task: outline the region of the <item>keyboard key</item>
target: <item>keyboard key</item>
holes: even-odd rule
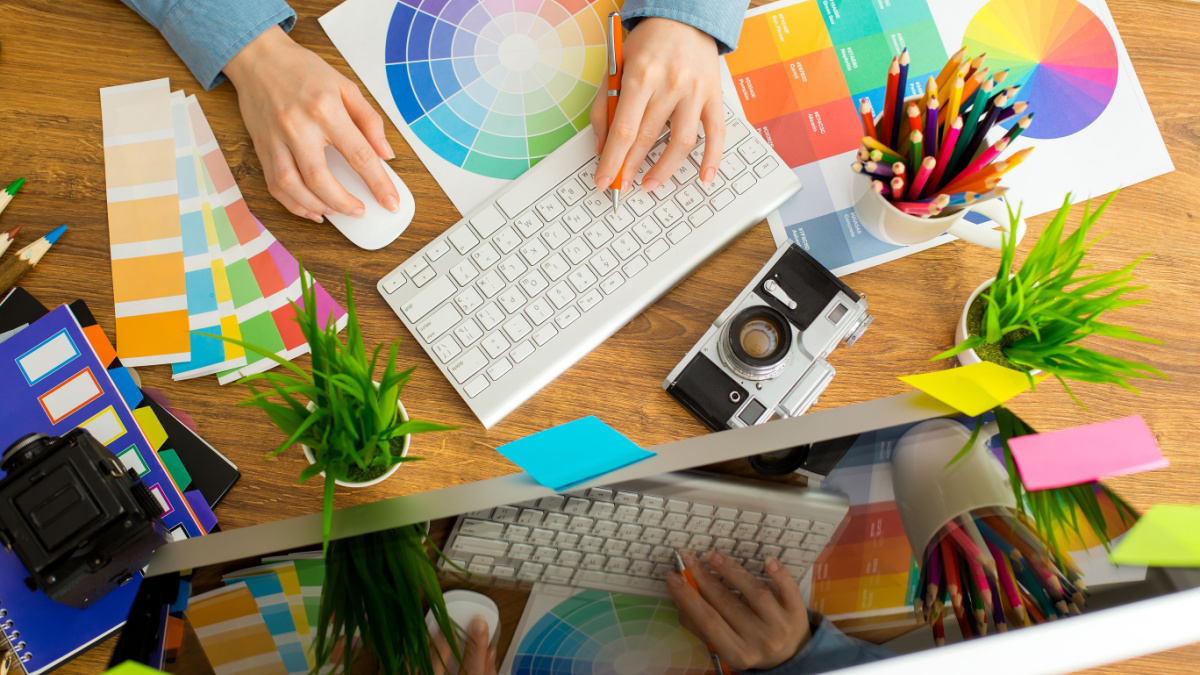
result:
[[[526,262],[531,265],[535,264],[545,257],[550,251],[540,239],[532,239],[520,247],[519,252]]]
[[[687,532],[694,533],[706,533],[713,522],[712,518],[698,515],[693,515],[687,522],[684,528]]]
[[[471,253],[471,257],[480,269],[486,270],[493,264],[498,261],[500,256],[490,244],[485,243],[478,247]]]
[[[661,523],[666,513],[658,509],[644,508],[640,514],[639,514],[637,522],[643,525],[657,525]]]
[[[650,562],[662,563],[673,560],[674,556],[674,552],[672,549],[665,546],[658,545],[653,548],[649,558]]]
[[[545,512],[536,509],[526,508],[523,509],[518,517],[517,522],[523,525],[535,526],[540,524],[545,515]]]
[[[526,543],[518,543],[511,545],[507,555],[509,558],[519,560],[528,560],[532,557],[534,550],[534,546]]]
[[[587,190],[574,178],[570,178],[556,189],[556,194],[568,205],[573,205],[585,196]]]
[[[652,193],[655,198],[661,201],[666,199],[677,190],[677,186],[671,178],[668,177],[664,179],[663,184],[653,190]]]
[[[463,384],[470,377],[481,370],[487,363],[487,359],[478,348],[473,348],[468,351],[460,358],[449,366],[449,370],[459,384]]]
[[[549,513],[543,520],[543,526],[552,530],[561,530],[565,528],[569,521],[569,517],[561,513]]]
[[[741,557],[752,557],[757,551],[760,544],[750,541],[742,541],[734,548],[734,555]]]
[[[588,500],[575,497],[570,497],[562,508],[564,512],[574,515],[585,515],[590,507],[590,503]]]
[[[561,495],[553,495],[541,498],[537,501],[537,507],[551,511],[558,510],[562,508],[565,502],[565,498]]]
[[[782,528],[786,526],[787,522],[787,518],[784,516],[776,514],[765,514],[763,521],[763,525],[771,527],[775,527]]]
[[[730,155],[730,150],[744,139],[750,135],[750,131],[746,127],[740,120],[736,120],[726,126],[726,133],[724,142],[723,155]]]
[[[574,567],[578,565],[583,556],[579,551],[569,550],[560,551],[560,552],[556,561],[557,564],[567,566]]]
[[[706,144],[703,142],[699,142],[688,155],[697,165],[701,164]]]
[[[801,549],[814,551],[818,551],[828,542],[828,536],[811,533],[806,536],[804,541],[800,546]]]
[[[521,237],[510,226],[504,226],[491,241],[502,254],[508,254],[521,243]]]
[[[584,235],[593,247],[598,248],[602,246],[613,238],[613,233],[607,226],[600,222],[595,222],[584,231]],[[632,222],[632,215],[628,218]]]
[[[656,164],[661,158],[668,144],[664,142],[665,143],[659,143],[648,152],[647,159],[651,164]]]
[[[428,263],[422,256],[415,256],[401,266],[405,273],[406,273],[410,276],[415,276],[423,270],[430,268]]]
[[[597,536],[609,537],[616,533],[618,525],[616,522],[608,520],[600,520],[593,529],[593,534]]]
[[[526,581],[539,581],[543,572],[544,565],[532,562],[524,562],[517,572],[517,578]]]
[[[686,524],[688,517],[686,513],[670,512],[663,518],[661,525],[665,528],[670,529],[680,529]]]
[[[806,535],[805,533],[792,530],[786,530],[778,540],[778,544],[786,548],[794,548],[800,545]]]
[[[551,318],[555,310],[545,298],[538,298],[529,304],[526,308],[526,314],[534,325],[540,325]]]
[[[431,267],[426,267],[413,277],[413,281],[418,287],[422,287],[436,276],[435,270]]]
[[[460,533],[465,535],[489,538],[499,538],[504,530],[504,526],[501,524],[478,519],[466,518],[463,522],[460,528]],[[483,509],[484,518],[491,518],[491,509]]]
[[[662,204],[652,212],[656,220],[665,228],[669,227],[683,217],[683,211],[673,202],[668,201]]]
[[[525,304],[526,300],[522,293],[515,288],[509,288],[504,290],[499,296],[499,302],[506,312],[511,314]]]
[[[508,505],[496,507],[491,515],[492,519],[502,522],[510,523],[514,522],[519,512],[518,508]]]
[[[549,289],[546,296],[555,307],[557,309],[561,309],[574,300],[575,294],[568,286],[566,282],[560,282]]]
[[[752,539],[758,531],[758,525],[749,523],[737,523],[733,532],[733,536],[738,539]]]
[[[555,319],[555,323],[561,328],[565,328],[579,318],[580,314],[579,310],[573,307],[569,307],[558,316]]]
[[[695,165],[685,159],[675,171],[672,175],[676,181],[682,185],[689,183],[698,175],[698,171]]]
[[[643,495],[640,502],[641,506],[653,509],[663,509],[665,504],[665,499],[662,497],[654,495]]]
[[[664,541],[664,545],[674,549],[679,549],[685,547],[687,542],[691,538],[688,533],[681,531],[670,531]]]
[[[612,206],[611,200],[605,192],[596,192],[585,198],[583,204],[594,217],[599,217],[606,211],[611,211]]]
[[[464,314],[468,314],[472,312],[481,305],[483,301],[478,292],[473,288],[468,288],[454,298],[455,303]]]
[[[590,532],[595,521],[591,518],[582,516],[575,516],[568,522],[567,531],[579,534],[586,534]]]
[[[479,213],[472,217],[469,221],[479,235],[484,238],[488,237],[500,227],[504,224],[505,220],[503,216],[494,206],[488,205]]]
[[[729,189],[725,189],[712,198],[711,203],[715,209],[720,210],[724,208],[734,201],[735,197]]]
[[[439,277],[408,301],[402,308],[403,313],[412,322],[418,321],[444,301],[452,296],[457,289],[453,281],[446,277]]]
[[[709,530],[709,534],[719,537],[725,537],[732,533],[735,527],[735,523],[731,520],[717,519],[713,523]]]
[[[746,167],[744,163],[736,155],[726,155],[722,160],[720,167],[720,173],[727,179],[732,179],[744,171]]]
[[[764,177],[774,170],[778,165],[777,161],[773,158],[769,157],[754,167],[755,174],[760,177]]]
[[[689,511],[690,507],[688,502],[684,500],[674,499],[668,499],[665,507],[668,512],[675,513],[686,513]]]
[[[652,550],[652,545],[639,542],[630,542],[626,550],[626,555],[631,558],[636,562],[641,562],[645,563]]]
[[[524,317],[518,314],[502,326],[502,328],[509,338],[514,342],[521,340],[532,331],[532,328]]]
[[[599,303],[603,296],[598,289],[593,289],[579,298],[578,305],[581,312],[586,312]]]
[[[762,143],[754,139],[751,139],[741,145],[737,150],[739,155],[744,159],[747,164],[753,164],[767,154],[767,150],[763,147]]]
[[[486,297],[491,298],[505,288],[505,283],[495,271],[489,271],[482,276],[477,285]]]
[[[763,526],[755,536],[755,540],[761,543],[775,543],[778,541],[783,530],[777,527]]]
[[[462,317],[453,305],[446,304],[417,325],[417,331],[425,341],[431,342],[439,337],[455,325]]]
[[[692,185],[688,185],[675,194],[675,202],[686,211],[690,211],[702,203],[703,197],[699,189]]]
[[[597,282],[597,278],[588,267],[580,267],[569,274],[567,278],[576,291],[582,292]]]
[[[578,542],[580,535],[566,531],[561,531],[556,534],[554,542],[554,546],[561,548],[574,548]]]
[[[828,536],[833,534],[835,527],[833,524],[821,522],[814,522],[810,529],[814,533]]]
[[[543,227],[543,221],[532,212],[522,214],[512,222],[525,238],[529,238]]]
[[[571,268],[570,264],[559,253],[555,253],[541,263],[540,268],[543,272],[551,281],[555,281],[559,279],[568,272]]]
[[[483,341],[482,346],[491,359],[496,359],[510,347],[510,343],[505,339],[501,333],[497,332],[488,335]],[[508,366],[497,372],[501,374],[511,368],[511,363]],[[499,376],[494,375],[493,379]]]
[[[711,505],[699,503],[693,503],[688,511],[693,515],[712,518],[714,515],[715,507]]]
[[[700,188],[705,194],[710,196],[723,188],[727,182],[719,174],[714,176],[713,181],[707,185],[700,183]]]
[[[604,487],[594,487],[588,489],[586,495],[590,499],[611,500],[612,496],[612,490]],[[596,508],[594,505],[593,510]]]
[[[451,546],[451,550],[459,554],[476,554],[491,555],[499,557],[503,556],[508,549],[510,543],[495,539],[488,539],[470,536],[465,536],[460,533],[454,539]]]
[[[719,519],[731,520],[735,520],[738,514],[738,509],[725,506],[727,507],[717,507],[715,511],[714,516]]]
[[[625,503],[618,506],[617,507],[613,517],[618,523],[631,523],[635,522],[639,514],[639,510],[636,506]]]
[[[567,244],[562,250],[573,265],[577,265],[584,261],[592,251],[587,244],[580,238],[576,237]]]
[[[706,205],[702,205],[697,211],[690,215],[688,219],[693,227],[699,227],[710,219],[714,214],[713,210]]]
[[[651,220],[643,220],[633,227],[632,231],[642,243],[648,243],[661,233],[662,229]]]
[[[677,244],[689,235],[691,231],[691,229],[687,223],[680,223],[668,232],[668,237],[672,243]]]
[[[592,221],[591,216],[584,210],[582,206],[577,206],[566,213],[563,217],[561,222],[574,233],[578,233]]]
[[[526,272],[529,268],[516,256],[512,256],[503,261],[497,268],[509,282],[515,281],[518,277]]]
[[[641,535],[644,528],[640,525],[629,523],[621,524],[617,532],[617,538],[630,541],[637,541]]]
[[[598,536],[586,535],[581,537],[579,544],[579,550],[588,553],[595,553],[600,551],[604,541],[602,537]]]
[[[541,273],[536,270],[534,270],[521,279],[518,284],[530,298],[536,297],[540,293],[545,290],[549,283]]]
[[[547,324],[546,326],[538,330],[533,336],[533,340],[540,346],[545,344],[556,335],[557,335],[558,331],[553,325]]]
[[[466,255],[479,241],[468,227],[464,225],[459,227],[449,235],[448,239],[454,246],[460,254]]]
[[[736,179],[732,183],[732,188],[739,194],[743,194],[758,182],[752,173],[746,173]]]
[[[455,329],[454,334],[464,346],[469,346],[482,337],[483,332],[473,319],[467,319]]]
[[[601,553],[611,556],[618,556],[624,554],[629,543],[630,542],[618,539],[607,539],[601,550]]]
[[[392,294],[406,283],[407,279],[403,272],[399,271],[394,273],[388,278],[384,282],[382,286],[385,293]]]
[[[743,511],[738,518],[739,522],[748,523],[758,525],[762,520],[764,514],[754,511]]]
[[[622,268],[626,276],[631,278],[644,269],[648,263],[641,255],[634,257]]]
[[[625,573],[629,566],[631,561],[627,558],[621,557],[613,557],[608,560],[604,569],[607,572],[615,574],[621,574]]]
[[[548,222],[556,218],[564,212],[565,208],[561,201],[553,195],[549,195],[536,204],[536,209],[543,219]]]
[[[464,259],[450,269],[450,274],[460,286],[464,286],[469,283],[479,275],[479,271],[475,267],[469,259]]]
[[[516,570],[512,566],[498,565],[492,568],[492,574],[495,578],[507,580],[515,578]]]
[[[461,352],[461,348],[453,338],[452,336],[447,335],[445,338],[432,345],[434,353],[442,363],[446,363],[451,359]]]
[[[713,544],[712,550],[719,551],[724,554],[728,555],[731,554],[736,544],[736,540],[729,538],[717,538]]]
[[[621,274],[615,273],[604,279],[600,286],[601,289],[607,294],[611,294],[620,287],[624,283],[624,279]]]
[[[687,549],[694,551],[706,551],[710,549],[714,538],[706,534],[694,534],[689,540],[687,544]]]
[[[639,245],[637,241],[631,233],[627,232],[617,237],[612,246],[612,250],[623,260],[627,259],[639,250]]]
[[[533,553],[533,560],[540,562],[552,562],[557,558],[558,550],[547,546],[538,546]]]
[[[450,249],[449,243],[443,239],[439,239],[427,246],[425,250],[426,255],[431,262],[438,260],[446,254]]]
[[[617,232],[621,232],[633,222],[635,216],[624,206],[620,206],[616,213],[609,212],[604,218],[605,222]],[[640,197],[647,201],[653,201],[644,193],[638,193],[629,199]],[[597,247],[601,244],[593,242]],[[589,235],[589,241],[592,236]]]
[[[542,233],[541,237],[551,249],[556,249],[568,240],[571,235],[563,225],[556,223],[548,228]]]
[[[604,276],[617,267],[618,261],[612,253],[605,249],[590,258],[588,262],[598,276]]]
[[[668,250],[669,246],[666,241],[659,239],[646,248],[646,256],[652,261],[656,260],[664,254]]]
[[[527,341],[519,344],[517,346],[513,351],[511,355],[514,361],[519,363],[533,353],[534,349],[533,345]]]
[[[638,216],[642,216],[654,207],[655,201],[649,194],[639,191],[626,199],[624,204]]]

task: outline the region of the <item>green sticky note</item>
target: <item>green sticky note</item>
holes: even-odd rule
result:
[[[1024,373],[986,361],[967,366],[903,377],[899,379],[968,415],[977,416],[1002,404],[1018,394],[1030,388],[1029,379]],[[1035,376],[1035,381],[1041,381],[1046,375]]]
[[[133,661],[126,661],[106,671],[103,675],[161,675],[162,671],[157,670],[143,664]]]
[[[192,480],[183,463],[174,449],[166,449],[157,453],[164,466],[181,493],[187,489]]]
[[[1111,560],[1118,564],[1166,567],[1200,567],[1200,506],[1168,505],[1156,505],[1142,516],[1124,537],[1110,555]]]

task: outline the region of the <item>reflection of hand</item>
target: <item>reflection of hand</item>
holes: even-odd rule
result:
[[[488,648],[489,640],[487,621],[481,616],[477,616],[470,624],[467,633],[467,642],[463,657],[462,667],[460,671],[463,675],[497,675],[496,650]],[[434,659],[434,675],[444,675],[446,671],[444,664],[450,664],[454,657],[444,635],[439,634],[433,643],[439,657]]]
[[[778,589],[775,593],[740,565],[718,552],[708,555],[708,567],[691,554],[684,554],[684,560],[700,588],[698,594],[679,574],[673,573],[667,577],[668,589],[679,607],[682,625],[711,644],[723,661],[737,670],[773,668],[793,657],[811,638],[808,613],[797,583],[780,563],[772,557],[765,563],[765,570]],[[743,594],[740,599],[721,582],[722,578]]]
[[[607,80],[601,82],[590,118],[596,137],[596,150],[601,157],[595,176],[597,188],[607,190],[618,170],[623,170],[623,192],[627,189],[669,119],[671,125],[671,140],[658,162],[642,179],[642,188],[649,191],[662,184],[686,159],[693,149],[702,123],[707,142],[700,171],[701,181],[712,182],[720,163],[725,129],[717,44],[711,36],[686,24],[664,18],[644,18],[637,24],[623,44],[624,65],[621,94],[611,129],[607,122]]]
[[[395,156],[385,137],[382,120],[363,96],[357,86],[308,49],[302,48],[277,26],[273,26],[237,53],[223,69],[238,91],[240,109],[262,165],[270,193],[294,214],[319,222],[335,211],[356,216],[363,214],[365,206],[341,186],[327,169],[324,147],[333,145],[364,180],[379,203],[393,213],[398,209],[399,195],[378,159],[391,159]]]

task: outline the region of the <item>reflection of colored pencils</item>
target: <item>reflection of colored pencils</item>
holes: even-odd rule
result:
[[[953,563],[954,555],[952,544],[948,538],[943,537],[939,542],[939,546],[946,570],[946,586],[954,609],[956,613],[961,610],[962,602],[962,588],[958,573],[957,565]]]
[[[10,246],[15,239],[22,226],[19,225],[0,235],[0,255],[2,255]]]
[[[888,70],[883,108],[882,127],[879,131],[880,139],[887,143],[889,147],[894,147],[895,141],[893,134],[893,127],[899,124],[896,116],[898,112],[893,104],[896,93],[899,75],[899,62],[898,57],[894,57]]]
[[[869,98],[864,97],[861,102],[860,107],[860,113],[865,134],[871,138],[878,139],[878,135],[874,121],[874,113]]]
[[[4,210],[24,183],[25,179],[23,178],[19,178],[0,192],[0,213]]]
[[[899,134],[900,115],[904,114],[903,103],[907,87],[907,78],[910,61],[910,56],[905,48],[896,60],[899,68],[893,102],[894,110],[893,126],[891,130],[891,147],[896,147]]]
[[[921,161],[920,168],[916,171],[912,181],[909,193],[910,198],[916,198],[920,197],[937,163],[936,157],[926,157]]]
[[[937,613],[934,621],[933,628],[935,643],[938,646],[945,646],[945,639],[944,620],[943,616],[945,612],[944,604]]]
[[[958,117],[954,119],[950,126],[946,137],[937,156],[937,165],[923,191],[923,195],[927,196],[937,189],[941,183],[947,167],[951,160],[951,154],[960,136],[963,126],[962,118]]]
[[[67,225],[63,225],[23,248],[12,258],[0,265],[0,294],[5,293],[17,283],[21,276],[37,265],[40,260],[66,229]]]

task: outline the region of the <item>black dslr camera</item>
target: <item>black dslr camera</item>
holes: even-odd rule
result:
[[[110,451],[81,428],[58,437],[30,433],[12,444],[0,459],[0,469],[7,474],[0,482],[0,542],[10,553],[15,552],[30,576],[25,582],[31,591],[38,587],[51,599],[83,610],[110,591],[126,583],[147,564],[153,551],[167,541],[160,503],[133,471],[125,468]]]

